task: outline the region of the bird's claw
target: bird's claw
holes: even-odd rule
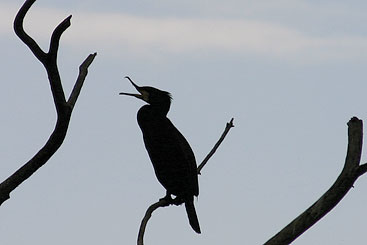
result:
[[[173,199],[170,194],[166,193],[168,194],[164,197],[158,200],[160,201],[164,201],[168,203],[168,205],[174,205],[178,206],[184,203],[184,200],[182,198],[178,197],[176,197]]]
[[[176,198],[172,200],[172,204],[176,205],[177,206],[178,206],[184,203],[184,200],[182,198],[178,197],[176,197]]]

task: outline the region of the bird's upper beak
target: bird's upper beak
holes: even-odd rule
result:
[[[130,93],[120,92],[119,95],[124,95],[133,96],[135,97],[143,100],[146,101],[148,100],[148,95],[147,91],[144,90],[140,87],[135,84],[130,78],[131,77],[125,76],[126,80],[127,78],[140,94],[136,94]]]

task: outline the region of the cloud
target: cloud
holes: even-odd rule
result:
[[[204,19],[200,18],[152,17],[145,17],[125,14],[80,12],[72,18],[73,25],[63,36],[63,43],[75,48],[85,47],[89,50],[97,50],[101,48],[107,52],[129,52],[138,55],[156,55],[160,53],[185,54],[195,53],[203,51],[213,53],[226,53],[238,55],[252,55],[292,61],[297,60],[304,62],[315,62],[331,60],[364,59],[367,52],[367,36],[353,36],[345,34],[338,36],[318,36],[303,32],[295,28],[267,21],[239,19],[222,19],[218,18]],[[33,7],[27,19],[27,29],[38,38],[47,43],[52,30],[68,13],[58,10]],[[5,23],[11,21],[16,10],[13,6],[0,4],[0,23]],[[0,35],[13,31],[3,24],[0,28]]]
[[[75,34],[71,41],[80,45],[86,42],[99,42],[94,45],[110,45],[113,49],[126,46],[129,50],[141,53],[163,52],[182,53],[199,52],[203,50],[210,52],[229,53],[244,55],[249,54],[293,60],[298,59],[318,60],[363,58],[363,54],[367,54],[367,37],[349,36],[313,36],[292,28],[268,22],[245,20],[178,18],[150,18],[127,15],[119,15],[81,14],[78,25],[75,29]]]

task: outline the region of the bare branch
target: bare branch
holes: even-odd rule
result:
[[[14,30],[18,37],[30,48],[33,53],[37,58],[39,60],[43,63],[44,63],[46,58],[46,54],[44,51],[43,52],[39,46],[24,30],[23,24],[24,18],[30,8],[36,0],[27,0],[20,9],[17,14],[14,21]]]
[[[26,14],[35,1],[36,0],[27,0],[19,10],[14,21],[14,29],[19,38],[28,46],[36,57],[44,66],[46,70],[51,88],[57,113],[57,120],[55,128],[47,142],[36,154],[36,155],[20,168],[13,174],[0,184],[0,205],[5,201],[10,198],[10,193],[48,161],[53,154],[58,150],[65,138],[70,120],[73,108],[78,96],[74,94],[72,101],[72,106],[66,103],[61,81],[56,61],[60,38],[62,33],[70,26],[70,20],[71,16],[68,17],[56,27],[51,38],[49,53],[44,53],[37,44],[30,36],[26,34],[23,28],[23,21]],[[79,94],[87,73],[87,69],[96,55],[96,53],[91,55],[82,63],[76,85]],[[73,91],[73,94],[77,93]]]
[[[31,50],[36,57],[44,66],[47,72],[49,78],[50,84],[51,89],[54,100],[55,106],[58,113],[64,113],[65,106],[66,102],[61,80],[56,62],[59,43],[62,33],[71,25],[70,21],[71,15],[59,24],[55,29],[51,37],[49,52],[47,53],[41,50],[41,49],[34,39],[29,36],[24,30],[23,24],[25,16],[28,11],[35,1],[36,0],[27,0],[18,12],[15,18],[14,23],[14,28],[15,32],[18,36]]]
[[[86,77],[88,73],[88,67],[90,66],[97,54],[98,53],[93,53],[95,54],[90,54],[82,64],[80,65],[79,70],[79,75],[73,89],[67,102],[70,107],[73,108],[80,93],[82,87],[84,83]]]
[[[234,127],[233,122],[234,118],[233,117],[230,121],[230,122],[227,123],[224,131],[217,143],[215,144],[213,148],[209,153],[198,167],[197,170],[197,172],[200,176],[201,172],[202,168],[203,168],[211,157],[216,151],[228,133],[231,128]]]
[[[71,19],[72,15],[70,15],[61,22],[55,29],[52,34],[50,43],[49,52],[50,58],[56,61],[57,57],[58,47],[59,49],[59,44],[61,36],[66,29],[71,26]]]
[[[347,124],[349,128],[348,131],[348,145],[347,154],[343,171],[352,171],[359,166],[360,162],[362,149],[363,139],[363,122],[354,116]]]
[[[138,245],[142,245],[144,244],[143,240],[146,227],[147,224],[153,212],[160,207],[165,207],[170,205],[170,204],[166,199],[162,198],[157,202],[151,205],[147,210],[143,219],[139,230],[137,243]]]
[[[362,142],[362,121],[355,117],[353,117],[348,123],[348,149],[344,167],[341,173],[335,182],[326,193],[319,198],[316,202],[273,237],[264,244],[267,245],[272,245],[289,244],[323,217],[339,203],[346,194],[353,186],[354,183],[360,175],[367,171],[366,165],[359,166],[360,156],[361,158]]]
[[[179,205],[172,200],[171,199],[171,203],[167,198],[162,198],[157,202],[151,205],[147,210],[144,217],[143,217],[139,230],[137,242],[138,245],[142,245],[144,244],[143,240],[146,227],[147,224],[153,212],[157,209],[161,207],[166,207],[170,205]],[[197,173],[200,174],[200,172],[217,149],[228,133],[231,128],[234,127],[233,122],[234,119],[232,118],[229,123],[226,124],[226,127],[223,133],[218,141],[214,146],[213,148],[205,158],[202,162],[197,169]]]
[[[62,119],[58,118],[55,129],[46,143],[35,156],[31,159],[19,169],[4,181],[0,185],[0,205],[5,201],[10,198],[10,192],[16,188],[23,182],[27,179],[41,167],[45,164],[61,145],[66,135],[67,130],[71,113],[71,111],[68,112],[70,113],[66,118]]]
[[[58,114],[64,113],[66,106],[66,100],[58,68],[57,63],[57,55],[61,36],[64,32],[71,24],[71,14],[61,22],[55,29],[52,34],[50,44],[49,51],[47,55],[47,60],[43,64],[45,67],[48,74],[51,89],[54,100],[55,106]]]
[[[367,171],[367,163],[363,164],[358,168],[358,175],[360,176],[366,173]]]

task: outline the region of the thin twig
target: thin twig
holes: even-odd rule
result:
[[[157,202],[151,205],[147,210],[144,217],[143,218],[139,229],[137,243],[139,245],[143,245],[144,243],[144,235],[146,227],[147,224],[153,212],[157,209],[161,207],[165,207],[171,205],[178,205],[173,202],[169,202],[166,198],[162,198]],[[226,127],[223,133],[218,141],[214,146],[213,148],[205,158],[202,162],[197,169],[197,173],[200,174],[200,170],[205,166],[208,161],[215,152],[228,133],[231,128],[234,127],[233,122],[233,117],[226,125]]]
[[[204,159],[200,165],[198,166],[197,171],[198,175],[202,174],[201,173],[202,168],[205,166],[208,161],[213,155],[216,151],[226,136],[231,128],[234,127],[233,122],[234,118],[233,118],[230,120],[231,121],[227,123],[224,131],[217,143],[215,144],[213,148]]]
[[[88,73],[88,67],[90,66],[97,54],[98,53],[93,53],[95,54],[90,54],[80,66],[79,69],[79,74],[73,89],[71,93],[67,103],[73,108],[79,95],[84,82],[86,77]]]

